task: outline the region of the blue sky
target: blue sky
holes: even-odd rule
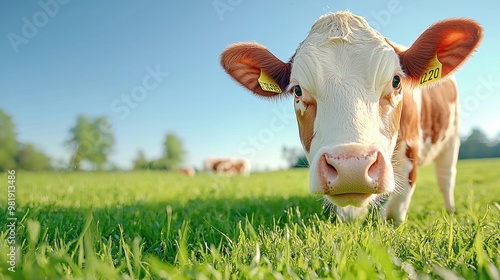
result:
[[[173,132],[182,139],[187,152],[185,164],[200,167],[204,158],[211,156],[248,157],[255,169],[274,168],[286,165],[281,156],[281,146],[300,147],[292,100],[272,102],[256,98],[229,78],[219,66],[219,55],[229,44],[242,41],[254,41],[265,45],[279,58],[287,60],[318,17],[323,14],[340,10],[349,10],[364,17],[385,36],[401,44],[410,45],[425,28],[436,21],[450,17],[467,17],[475,19],[485,27],[485,37],[478,51],[457,74],[463,113],[461,135],[466,135],[472,127],[479,126],[493,138],[500,130],[500,75],[498,50],[500,21],[496,1],[485,1],[473,5],[450,1],[325,1],[259,1],[237,0],[177,1],[108,1],[42,0],[38,1],[2,1],[0,11],[0,107],[14,118],[19,141],[32,143],[57,161],[68,161],[70,151],[64,144],[79,113],[90,117],[107,116],[111,121],[116,143],[111,159],[118,166],[128,168],[139,150],[144,150],[148,158],[153,159],[161,154],[166,133]]]

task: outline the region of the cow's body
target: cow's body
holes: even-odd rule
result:
[[[395,152],[393,156],[393,163],[395,167],[395,178],[405,178],[400,190],[395,192],[391,197],[384,210],[386,217],[393,219],[399,223],[404,220],[415,186],[418,166],[424,165],[434,161],[439,185],[443,195],[446,209],[450,213],[454,211],[454,203],[453,190],[455,185],[456,167],[460,142],[458,131],[459,126],[458,93],[455,79],[452,77],[428,90],[414,89],[413,96],[409,95],[403,100],[402,117],[400,123],[400,131]]]
[[[194,177],[196,173],[196,170],[192,167],[183,167],[178,170],[179,174],[191,177]]]
[[[204,161],[205,170],[209,172],[214,172],[220,175],[224,175],[228,176],[239,175],[250,176],[250,164],[247,159],[224,158],[210,158]]]
[[[242,43],[231,46],[223,53],[221,61],[225,70],[241,84],[258,95],[271,98],[286,95],[294,95],[294,103],[301,141],[311,166],[310,189],[313,193],[322,194],[327,202],[340,206],[338,213],[343,217],[355,215],[369,203],[377,202],[379,197],[391,195],[383,210],[385,217],[398,223],[403,222],[415,187],[418,166],[432,161],[436,162],[436,170],[439,184],[443,193],[446,207],[449,212],[454,211],[453,193],[459,144],[458,129],[458,96],[456,83],[451,73],[465,61],[481,40],[481,28],[472,20],[460,19],[444,21],[430,27],[407,49],[386,39],[368,25],[364,19],[346,11],[322,16],[313,26],[306,39],[301,43],[289,62],[282,62],[262,46],[254,43]]]

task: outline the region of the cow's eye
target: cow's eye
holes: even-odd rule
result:
[[[392,80],[392,87],[395,89],[399,89],[401,84],[400,76],[396,75],[395,75]]]
[[[293,88],[295,96],[299,97],[302,96],[302,91],[300,86],[299,85],[295,85],[297,86],[294,86],[294,90]]]

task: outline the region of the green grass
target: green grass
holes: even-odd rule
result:
[[[456,195],[457,213],[451,217],[445,214],[442,198],[431,166],[421,169],[417,188],[410,208],[407,222],[396,228],[379,218],[374,210],[366,219],[344,224],[323,210],[320,199],[309,194],[307,169],[253,174],[249,177],[226,178],[207,174],[200,174],[192,178],[161,172],[119,173],[29,173],[20,171],[17,175],[16,203],[16,273],[8,270],[9,247],[6,226],[0,229],[0,279],[275,279],[380,279],[500,279],[500,159],[459,162]],[[7,177],[5,173],[0,184],[0,226],[7,223]]]

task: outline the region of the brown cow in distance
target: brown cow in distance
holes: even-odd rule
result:
[[[210,158],[205,161],[204,165],[207,172],[213,172],[222,175],[230,176],[239,175],[250,176],[250,164],[247,159],[224,158]]]

